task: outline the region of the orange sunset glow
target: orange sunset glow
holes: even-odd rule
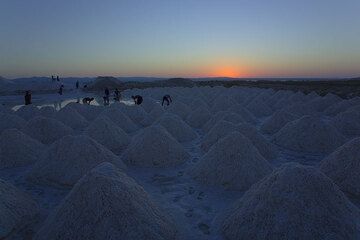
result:
[[[246,69],[241,69],[238,67],[227,65],[229,66],[224,66],[216,67],[214,71],[211,74],[211,76],[218,77],[218,76],[225,77],[230,77],[234,78],[239,77],[244,77],[248,75],[245,70]]]

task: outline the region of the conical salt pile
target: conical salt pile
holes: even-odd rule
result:
[[[25,166],[34,163],[40,159],[45,147],[44,145],[28,136],[16,129],[8,129],[4,130],[0,136],[0,169],[4,168]]]
[[[267,240],[290,239],[359,239],[360,234],[359,221],[360,213],[358,208],[353,205],[330,179],[313,167],[307,167],[296,164],[285,164],[271,174],[252,186],[245,194],[245,195],[234,204],[225,215],[221,228],[224,239],[234,240],[239,239]]]
[[[355,110],[349,110],[347,111],[339,114],[335,117],[333,118],[332,122],[337,129],[344,135],[349,137],[353,137],[360,136],[360,112]]]
[[[196,128],[200,128],[211,118],[211,114],[207,108],[200,107],[198,108],[197,108],[190,113],[187,118],[186,121],[191,127]]]
[[[294,115],[283,110],[278,110],[269,118],[262,124],[261,129],[260,127],[261,132],[268,134],[273,134],[277,132],[284,126],[289,122],[293,121],[294,120],[298,118]]]
[[[213,185],[221,185],[228,189],[247,190],[252,185],[268,174],[272,171],[270,164],[264,159],[248,139],[238,132],[233,132],[224,138],[218,141],[203,157],[189,173],[197,180],[203,183]]]
[[[112,121],[105,116],[100,116],[92,122],[85,131],[84,133],[103,145],[116,154],[120,154],[127,147],[130,142],[130,138],[127,133],[123,131],[120,127],[116,126]]]
[[[167,112],[172,113],[179,116],[180,117],[184,120],[190,114],[191,110],[192,109],[185,104],[181,102],[173,102],[166,110]]]
[[[36,222],[38,220],[39,208],[35,201],[28,195],[17,189],[15,186],[0,179],[0,239],[13,239],[14,236],[22,230],[26,229]]]
[[[135,136],[133,137],[131,142],[127,149],[122,156],[123,161],[128,164],[144,167],[158,167],[173,166],[184,162],[189,156],[189,155],[177,141],[162,127],[157,125],[153,125],[142,130]]]
[[[161,118],[157,123],[164,127],[177,141],[182,142],[188,142],[193,140],[198,137],[197,136],[196,132],[187,124],[178,117],[178,116],[170,114],[167,114]]]
[[[55,108],[50,106],[46,106],[39,109],[39,111],[41,116],[49,118],[53,118],[56,112]]]
[[[93,240],[115,239],[138,240],[168,240],[175,239],[177,231],[172,221],[155,203],[140,185],[139,185],[131,178],[108,163],[103,163],[92,170],[86,175],[80,179],[68,195],[50,215],[35,237],[35,240],[62,239],[67,239],[80,240],[84,239]]]
[[[255,127],[249,124],[240,124],[236,127],[238,127],[238,131],[241,133],[250,140],[260,153],[265,159],[270,160],[274,159],[277,157],[278,153],[275,146],[267,140],[260,134],[258,132]]]
[[[343,145],[337,149],[323,160],[320,167],[321,171],[325,173],[329,177],[345,192],[353,196],[360,197],[360,174],[359,176],[360,168],[360,138],[356,138]]]
[[[95,166],[103,162],[109,162],[122,169],[126,168],[121,159],[103,146],[86,136],[79,135],[81,136],[67,136],[52,144],[43,158],[34,165],[28,176],[29,179],[34,182],[46,185],[63,186],[72,186],[86,173]]]
[[[238,130],[237,126],[232,123],[225,121],[219,121],[204,137],[201,143],[201,147],[203,151],[207,152],[212,146],[222,138],[233,132],[238,131]]]
[[[256,118],[249,110],[242,106],[243,105],[237,104],[239,105],[235,105],[228,109],[228,111],[236,113],[240,115],[247,123],[252,124],[256,124]]]
[[[27,124],[25,120],[18,116],[14,114],[0,113],[0,133],[6,129],[8,129],[12,128],[21,129]]]
[[[85,128],[89,124],[87,120],[73,108],[71,107],[65,106],[67,107],[63,108],[55,114],[55,119],[59,120],[59,121],[75,130],[81,130]]]
[[[131,119],[124,114],[122,112],[120,109],[117,109],[112,107],[107,109],[101,114],[107,117],[111,120],[118,126],[126,132],[129,133],[131,133],[137,130],[138,128]]]
[[[65,125],[57,120],[50,118],[38,117],[36,117],[28,121],[24,129],[24,132],[33,138],[43,143],[44,144],[50,144],[64,136],[68,135],[73,134],[73,130],[69,127]]]
[[[32,105],[27,105],[23,106],[16,111],[15,113],[22,118],[27,121],[28,120],[35,117],[40,115],[40,113],[39,109],[35,106],[31,104]]]
[[[273,142],[281,146],[291,150],[303,152],[318,153],[328,153],[332,151],[336,148],[340,146],[345,142],[345,138],[335,129],[335,127],[323,121],[320,117],[310,116],[305,116],[297,120],[290,122],[283,127],[280,131],[275,134],[273,138]]]
[[[73,108],[85,118],[86,120],[91,121],[98,117],[104,109],[104,107],[91,105],[86,104],[74,103],[70,103],[65,106],[67,107],[71,107]]]

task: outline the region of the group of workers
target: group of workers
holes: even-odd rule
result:
[[[103,95],[104,104],[105,106],[110,104],[110,92],[109,88],[106,87],[104,91],[105,95],[104,97]],[[32,103],[32,95],[30,91],[26,91],[24,97],[25,101],[25,105],[28,105]],[[143,97],[140,95],[131,96],[131,97],[136,105],[140,105],[143,101]],[[163,96],[162,103],[163,107],[165,102],[168,107],[172,101],[171,96],[167,94]],[[121,94],[119,90],[120,89],[115,88],[114,93],[114,101],[115,101],[119,102],[121,98]],[[94,99],[95,98],[86,97],[82,99],[83,104],[90,104]],[[61,85],[58,91],[58,94],[63,95],[64,85]],[[76,89],[80,88],[79,87],[79,81],[77,81],[75,85]],[[52,76],[52,80],[55,80],[55,76]],[[59,81],[59,77],[57,76],[56,80],[58,81]],[[80,101],[79,99],[78,102]]]

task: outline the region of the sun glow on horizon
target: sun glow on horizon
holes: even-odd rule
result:
[[[213,68],[215,69],[211,72],[211,76],[216,77],[228,77],[233,78],[246,77],[248,74],[245,70],[235,66],[231,65],[223,65],[221,66]]]

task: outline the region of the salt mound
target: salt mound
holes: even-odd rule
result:
[[[196,128],[201,128],[211,117],[211,113],[206,109],[208,108],[199,107],[191,112],[190,114],[186,119],[186,121],[191,127]]]
[[[314,111],[318,112],[322,112],[332,105],[336,103],[340,102],[341,98],[333,94],[327,94],[326,96],[322,97],[318,97],[308,102],[306,105],[308,108],[313,110]]]
[[[130,106],[123,105],[120,109],[125,114],[136,124],[143,126],[147,126],[151,125],[153,121],[148,115],[145,111],[140,105],[136,105]]]
[[[283,110],[292,114],[299,117],[309,115],[318,115],[318,112],[312,108],[311,109],[308,105],[301,102],[300,103],[296,103],[288,106],[284,108],[283,109]]]
[[[56,119],[75,130],[81,130],[88,126],[88,121],[73,108],[71,107],[66,107],[64,108],[63,108],[55,114],[55,119]]]
[[[110,151],[89,137],[80,135],[81,136],[66,136],[51,145],[49,149],[42,159],[36,163],[28,175],[28,179],[34,182],[47,185],[64,186],[72,186],[86,173],[95,166],[103,162],[109,162],[124,170],[125,166],[119,157],[115,155]]]
[[[210,131],[215,124],[220,121],[227,121],[236,124],[243,123],[245,122],[240,115],[237,114],[232,112],[222,111],[220,112],[219,112],[214,116],[204,125],[203,130],[206,132]]]
[[[211,117],[202,128],[204,131],[205,132],[209,132],[218,122],[222,121],[223,116],[227,113],[229,113],[226,111],[220,111],[218,112],[211,116]]]
[[[332,151],[341,145],[345,142],[345,138],[335,129],[335,127],[323,121],[320,117],[309,116],[305,116],[297,120],[290,122],[283,127],[280,131],[275,134],[273,138],[273,142],[281,146],[291,150],[304,152],[317,153],[328,153]]]
[[[125,150],[127,146],[130,142],[130,139],[126,132],[125,132],[119,127],[109,119],[105,116],[100,116],[91,123],[85,131],[84,133],[103,145],[109,149],[116,154],[120,154],[124,150]]]
[[[15,113],[20,117],[26,120],[28,120],[32,118],[40,115],[40,113],[39,109],[35,106],[31,104],[32,105],[27,105],[23,106],[16,111]]]
[[[66,107],[70,107],[74,109],[83,116],[86,120],[91,121],[98,117],[104,109],[103,107],[91,105],[85,104],[74,103],[70,103],[66,105]]]
[[[271,115],[273,113],[272,109],[261,100],[257,98],[256,98],[250,102],[246,107],[254,116],[259,117],[263,117]]]
[[[88,174],[81,178],[68,195],[48,218],[35,237],[36,240],[59,239],[87,239],[91,240],[118,239],[134,240],[143,239],[155,240],[160,239],[164,240],[171,239],[175,239],[176,229],[170,218],[155,204],[145,190],[132,179],[108,163],[104,163],[91,170]]]
[[[178,117],[174,115],[168,114],[167,114],[161,118],[157,123],[163,126],[174,138],[180,142],[188,142],[193,140],[198,137],[197,136],[196,132],[187,124],[184,122]]]
[[[268,134],[273,134],[277,132],[284,126],[289,122],[293,121],[294,120],[298,118],[294,115],[283,110],[278,110],[269,118],[262,124],[261,129],[260,127],[261,132]]]
[[[177,115],[183,119],[187,119],[185,118],[190,114],[191,110],[187,105],[181,102],[173,102],[166,111],[170,113]]]
[[[237,126],[232,123],[225,121],[220,121],[205,135],[201,144],[201,149],[206,152],[217,142],[222,138],[226,136],[230,133],[234,132],[238,130]]]
[[[360,138],[356,138],[346,143],[337,149],[322,161],[320,169],[329,177],[345,192],[360,198],[360,178],[359,174],[360,168]]]
[[[33,138],[43,143],[44,144],[50,144],[64,136],[69,135],[73,133],[73,130],[69,127],[65,125],[57,120],[49,118],[40,117],[36,117],[28,121],[24,129],[24,132]]]
[[[39,111],[41,116],[49,118],[53,118],[56,112],[55,108],[50,106],[46,106],[41,108],[40,109]]]
[[[12,237],[21,231],[29,227],[35,222],[37,221],[38,214],[39,212],[39,208],[35,201],[31,199],[31,197],[16,188],[15,186],[0,179],[0,239],[12,239]]]
[[[359,100],[358,98],[354,98],[354,99],[347,100],[343,100],[328,107],[324,112],[326,115],[331,116],[335,116],[340,113],[344,112],[355,105],[357,105],[359,104]]]
[[[155,106],[158,105],[159,105],[155,100],[149,97],[145,97],[141,105],[140,106],[148,113],[150,113]]]
[[[189,106],[191,109],[193,111],[199,108],[208,109],[209,106],[201,99],[199,98],[195,98],[189,105]]]
[[[24,134],[20,131],[16,129],[8,129],[4,130],[0,136],[0,169],[4,168],[25,166],[36,162],[41,156],[44,150],[44,145]]]
[[[346,136],[350,137],[359,136],[360,134],[360,112],[358,111],[352,110],[354,111],[349,110],[347,111],[339,114],[335,117],[333,118],[332,122],[337,129],[343,134]]]
[[[6,129],[14,128],[18,129],[22,129],[26,124],[26,121],[20,117],[19,117],[14,114],[12,114],[0,113],[0,133]]]
[[[236,113],[240,115],[247,123],[252,124],[256,124],[256,119],[252,113],[241,105],[239,104],[237,105],[235,105],[228,109],[228,111]]]
[[[229,240],[242,239],[266,240],[291,239],[359,239],[360,234],[358,222],[360,215],[359,211],[345,196],[331,180],[315,168],[303,166],[296,164],[285,164],[271,174],[252,186],[241,199],[236,202],[233,207],[229,209],[222,224],[221,229],[224,238]]]
[[[250,186],[258,181],[266,175],[270,173],[272,169],[270,165],[260,154],[248,139],[238,132],[233,132],[226,137],[220,140],[203,157],[196,165],[190,174],[197,180],[206,184],[217,185],[221,185],[228,189],[247,190]]]
[[[156,106],[155,106],[149,114],[149,117],[152,119],[156,120],[160,118],[163,114],[165,112],[163,108],[159,105],[158,105]]]
[[[218,97],[217,97],[213,103],[211,108],[212,112],[225,111],[232,107],[232,106],[236,105],[236,101],[227,96],[222,95]]]
[[[190,156],[177,141],[162,127],[157,125],[153,125],[144,129],[133,138],[130,144],[127,149],[124,153],[122,157],[123,161],[129,164],[144,167],[149,167],[160,166],[158,167],[173,166],[182,163]]]
[[[268,141],[260,134],[258,132],[255,127],[249,124],[241,124],[237,126],[239,132],[241,133],[250,140],[260,153],[265,159],[270,160],[274,159],[277,157],[278,153],[274,145]]]
[[[124,114],[123,114],[121,110],[117,108],[109,107],[111,108],[106,109],[102,114],[107,117],[111,120],[118,126],[126,132],[129,133],[136,131],[138,128],[131,119]]]

